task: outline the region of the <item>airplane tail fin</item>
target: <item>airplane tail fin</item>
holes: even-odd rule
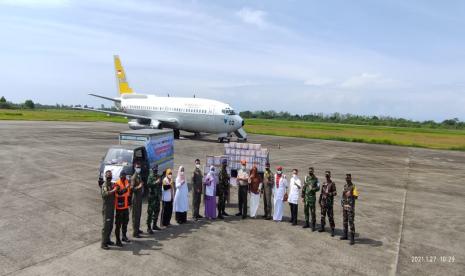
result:
[[[132,94],[133,92],[132,88],[130,88],[127,80],[125,72],[118,55],[114,55],[114,59],[115,71],[119,95],[126,94]]]

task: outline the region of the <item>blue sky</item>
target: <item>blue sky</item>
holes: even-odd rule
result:
[[[143,1],[0,0],[0,72],[2,83],[1,95],[14,102],[21,102],[28,98],[41,103],[86,104],[96,106],[109,103],[86,95],[91,92],[112,96],[116,94],[112,55],[120,55],[131,85],[136,92],[160,95],[192,96],[212,98],[228,102],[238,110],[281,110],[293,113],[334,112],[370,115],[387,115],[419,120],[455,118],[465,119],[465,2],[461,1],[309,1],[275,0],[263,1]]]

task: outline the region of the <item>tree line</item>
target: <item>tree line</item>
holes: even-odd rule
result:
[[[437,122],[432,120],[421,121],[417,121],[401,118],[397,118],[389,116],[368,116],[360,115],[335,113],[329,114],[317,113],[313,113],[302,115],[296,114],[292,114],[288,112],[278,112],[272,110],[268,111],[246,111],[240,112],[240,116],[246,119],[250,118],[261,119],[271,119],[293,121],[318,122],[366,125],[382,126],[405,127],[430,128],[465,129],[465,122],[461,121],[457,118],[447,119],[441,122]]]
[[[29,99],[27,100],[23,103],[14,103],[10,101],[9,101],[3,96],[1,97],[0,98],[0,109],[72,109],[76,107],[79,107],[90,108],[89,106],[85,105],[67,105],[63,104],[47,105],[33,102],[33,101]],[[100,109],[106,110],[110,110],[114,111],[117,109],[113,106],[109,107],[105,107],[102,103]]]

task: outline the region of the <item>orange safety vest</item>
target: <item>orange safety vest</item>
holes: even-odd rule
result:
[[[119,186],[120,190],[123,190],[127,185],[128,187],[127,191],[123,194],[119,195],[117,191],[115,194],[116,198],[115,203],[115,209],[118,210],[125,210],[129,208],[130,202],[130,192],[129,183],[127,179],[126,178],[124,182],[120,179],[116,181],[115,185]]]

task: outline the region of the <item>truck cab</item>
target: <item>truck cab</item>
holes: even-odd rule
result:
[[[111,182],[116,182],[119,178],[120,173],[124,171],[129,178],[134,172],[134,168],[136,164],[141,164],[141,175],[142,179],[145,183],[149,174],[151,166],[158,165],[160,172],[173,167],[174,155],[174,136],[172,130],[156,130],[143,129],[121,132],[119,136],[119,144],[111,146],[101,160],[99,168],[99,178],[98,183],[101,187],[104,181],[104,173],[108,170],[112,171],[113,178]]]

